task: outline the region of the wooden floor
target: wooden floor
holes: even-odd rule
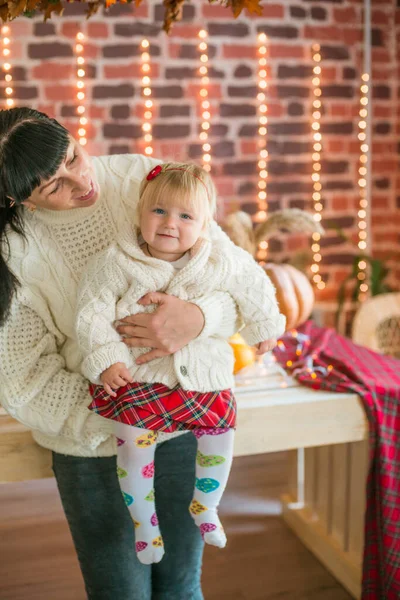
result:
[[[235,459],[228,490],[225,494],[220,513],[228,536],[228,547],[223,550],[208,547],[205,554],[203,578],[205,600],[351,600],[350,596],[305,548],[283,523],[280,517],[279,495],[285,488],[285,455],[282,453]],[[77,561],[53,479],[17,484],[0,485],[0,600],[85,600],[85,595]]]

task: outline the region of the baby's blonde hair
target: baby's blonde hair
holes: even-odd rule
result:
[[[213,219],[216,211],[216,190],[209,173],[199,166],[189,163],[168,162],[160,165],[161,171],[148,181],[146,174],[140,185],[136,222],[139,226],[142,211],[149,206],[170,206],[178,201],[188,209],[191,208],[196,211],[204,210],[205,216],[205,226]]]

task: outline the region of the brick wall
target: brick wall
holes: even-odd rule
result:
[[[322,241],[323,257],[321,271],[328,285],[317,296],[330,324],[339,282],[348,274],[355,248],[338,235],[338,227],[355,242],[358,204],[358,143],[359,78],[362,67],[362,0],[265,0],[263,17],[241,16],[236,22],[224,8],[196,0],[184,7],[183,22],[175,25],[169,38],[161,31],[162,5],[149,0],[136,10],[130,5],[119,5],[84,22],[82,6],[76,3],[67,6],[63,17],[44,23],[41,18],[19,19],[12,25],[12,57],[15,95],[18,104],[27,104],[56,116],[75,133],[77,129],[73,45],[76,32],[81,25],[89,39],[85,47],[90,122],[88,150],[93,154],[142,151],[139,43],[144,35],[151,41],[153,97],[155,101],[154,136],[154,156],[177,159],[198,159],[201,153],[198,137],[200,118],[196,72],[198,66],[197,33],[203,25],[209,30],[210,90],[212,121],[213,172],[221,195],[220,216],[240,207],[251,213],[256,212],[257,160],[257,33],[263,31],[269,35],[268,99],[269,210],[285,207],[311,208],[311,128],[312,74],[311,45],[318,41],[322,47],[323,152],[322,177],[324,192],[323,223],[328,233]],[[375,256],[381,258],[391,255],[391,284],[399,282],[400,177],[397,172],[399,157],[399,87],[400,11],[395,0],[375,0],[373,8],[373,212],[372,243]],[[309,248],[309,240],[301,235],[290,238],[282,236],[270,243],[272,260],[283,260]]]

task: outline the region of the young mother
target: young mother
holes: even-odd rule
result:
[[[160,441],[156,454],[156,486],[157,508],[167,553],[159,565],[145,566],[137,561],[132,534],[132,522],[123,501],[116,475],[115,441],[110,434],[109,422],[86,409],[91,400],[87,382],[80,373],[81,358],[74,334],[74,316],[77,287],[81,273],[88,259],[114,241],[124,223],[132,219],[141,179],[155,164],[154,160],[138,155],[121,155],[90,159],[83,149],[57,121],[27,107],[0,111],[0,402],[11,415],[31,429],[36,442],[53,451],[53,469],[80,563],[89,600],[199,600],[203,598],[200,582],[203,543],[188,511],[194,484],[195,436],[181,435],[167,444]],[[219,293],[193,304],[158,292],[143,300],[157,304],[156,312],[129,317],[118,329],[129,346],[152,348],[146,360],[174,352],[205,331],[226,336],[235,331],[236,309],[230,295]]]

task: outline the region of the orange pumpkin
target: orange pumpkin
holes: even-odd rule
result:
[[[235,363],[234,364],[234,374],[235,374],[245,367],[250,365],[254,363],[255,359],[255,350],[251,347],[247,345],[245,341],[239,333],[237,333],[228,340],[231,346],[234,354]]]
[[[281,312],[287,317],[286,328],[291,329],[300,325],[309,317],[313,308],[315,299],[313,288],[306,275],[291,265],[287,264],[279,264],[267,263],[264,268],[276,288],[277,298]]]

